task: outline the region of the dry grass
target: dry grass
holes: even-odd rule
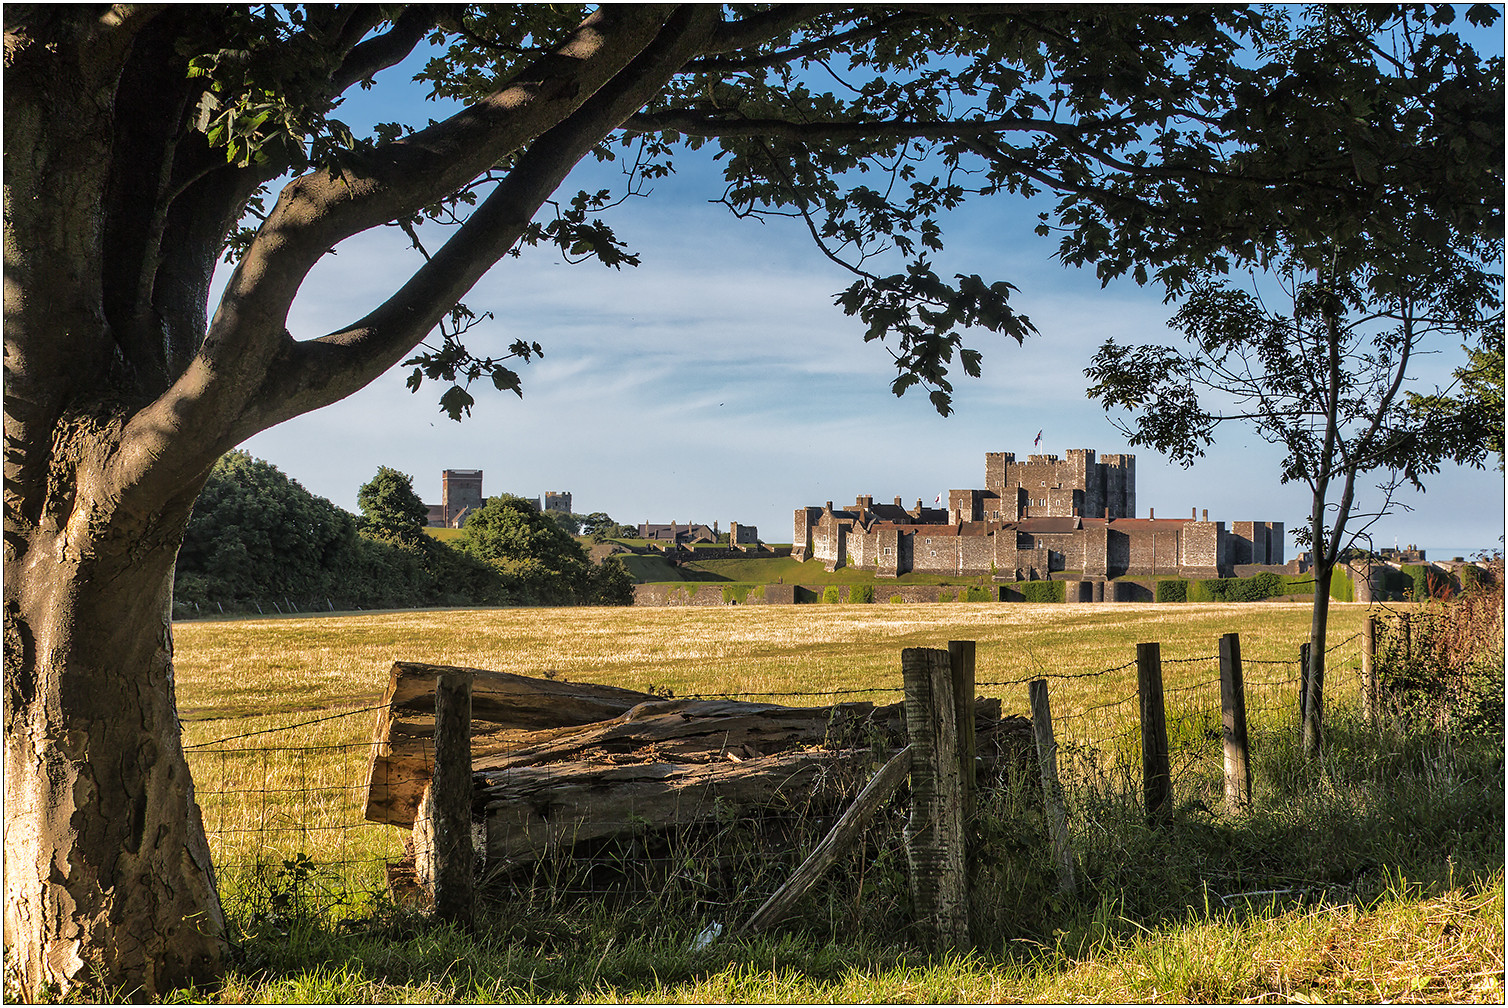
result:
[[[408,612],[185,623],[178,626],[178,686],[189,753],[226,894],[275,899],[295,885],[345,898],[381,886],[381,862],[398,856],[402,831],[359,823],[372,714],[394,659],[457,664],[689,694],[896,689],[900,648],[976,639],[980,693],[1002,697],[1007,713],[1026,712],[1028,679],[1049,676],[1066,764],[1077,738],[1134,764],[1135,671],[1127,667],[1140,641],[1162,643],[1176,790],[1218,771],[1219,744],[1209,744],[1218,637],[1240,631],[1252,711],[1291,718],[1297,647],[1309,630],[1307,605],[951,604],[651,609],[533,609]],[[617,926],[557,923],[565,942],[510,938],[513,917],[498,935],[476,939],[426,932],[403,938],[310,931],[282,965],[233,977],[217,1001],[383,1002],[1163,1002],[1384,1001],[1503,1003],[1502,873],[1463,886],[1440,879],[1426,890],[1397,876],[1374,901],[1193,913],[1185,920],[1140,915],[1076,924],[1029,955],[1013,947],[959,957],[922,958],[902,947],[807,943],[788,935],[693,955],[686,921],[643,922],[647,934],[625,941]],[[1354,695],[1354,640],[1333,650],[1326,694],[1337,699]],[[1352,638],[1366,613],[1364,606],[1335,606],[1331,642]],[[328,869],[288,869],[301,852]],[[283,947],[275,936],[256,945],[277,961]],[[1207,878],[1230,866],[1202,865]]]
[[[1220,634],[1239,630],[1246,658],[1291,661],[1308,629],[1308,610],[1301,604],[1217,605],[952,603],[925,605],[780,606],[452,610],[188,622],[175,627],[178,696],[190,761],[217,860],[232,891],[240,872],[263,870],[301,853],[334,867],[332,883],[371,889],[380,882],[382,862],[399,856],[401,831],[360,822],[373,714],[395,660],[470,666],[686,695],[702,693],[811,693],[817,696],[782,698],[790,704],[831,702],[820,693],[878,689],[850,699],[898,700],[900,649],[976,639],[980,693],[1002,698],[1006,712],[1027,712],[1027,679],[1054,677],[1053,707],[1064,743],[1111,740],[1135,714],[1135,670],[1072,678],[1128,664],[1139,641],[1161,641],[1175,741],[1180,710],[1206,711],[1218,673],[1212,660]],[[1251,665],[1251,706],[1292,701],[1294,667]],[[1359,606],[1337,606],[1335,641],[1353,634],[1365,611]],[[1207,714],[1197,712],[1189,732],[1197,734]],[[1174,767],[1183,777],[1203,768]],[[1355,654],[1354,644],[1335,655]]]
[[[950,638],[978,640],[978,679],[989,682],[1113,668],[1133,659],[1137,642],[1160,641],[1164,660],[1214,655],[1220,635],[1239,631],[1246,659],[1294,660],[1308,629],[1308,606],[1298,603],[1230,605],[941,603],[929,605],[777,606],[456,610],[191,622],[176,626],[179,703],[186,724],[376,703],[393,660],[461,665],[646,689],[652,686],[685,694],[898,687],[900,648],[945,645]],[[1343,641],[1356,633],[1367,610],[1359,605],[1336,605],[1331,641]]]

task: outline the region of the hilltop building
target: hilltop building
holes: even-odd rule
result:
[[[1086,581],[1136,575],[1199,578],[1231,576],[1238,565],[1283,565],[1283,523],[1262,521],[1212,522],[1195,510],[1189,518],[1136,518],[1135,455],[1097,455],[1093,450],[1075,449],[1064,460],[1055,455],[1031,455],[1020,463],[1012,452],[987,452],[984,489],[948,490],[946,508],[925,506],[921,500],[908,510],[897,497],[892,504],[875,503],[873,496],[859,496],[851,507],[804,507],[794,512],[793,557],[819,560],[830,570],[851,565],[892,577],[912,571],[956,575],[994,575],[997,580],[1042,580],[1059,571],[1078,571]]]
[[[482,493],[483,470],[478,469],[448,469],[442,471],[442,488],[441,503],[427,505],[429,509],[428,526],[460,528],[470,511],[481,507],[485,499]]]
[[[486,499],[482,491],[483,471],[479,469],[448,469],[442,471],[442,494],[440,504],[428,504],[428,527],[461,528],[472,511],[483,506]],[[572,494],[568,491],[547,491],[541,499],[536,498],[531,501],[536,509],[572,514]]]

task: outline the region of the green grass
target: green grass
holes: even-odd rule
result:
[[[1420,731],[1378,730],[1354,719],[1354,641],[1331,653],[1326,761],[1317,767],[1294,756],[1291,667],[1259,663],[1291,660],[1308,629],[1305,605],[1111,604],[1073,607],[1020,603],[1005,605],[463,610],[187,623],[175,628],[186,744],[327,717],[294,731],[221,743],[230,754],[188,749],[229,908],[240,930],[234,971],[223,990],[180,995],[223,1002],[650,1002],[1448,1000],[1502,1003],[1502,740],[1445,740]],[[671,885],[642,882],[634,897],[574,899],[575,865],[559,862],[484,910],[484,927],[473,937],[430,925],[382,897],[380,860],[396,857],[404,834],[390,827],[320,830],[357,819],[372,713],[330,717],[377,702],[393,659],[476,666],[683,694],[897,687],[901,647],[944,645],[948,639],[978,640],[978,678],[1011,714],[1026,712],[1026,680],[1050,674],[1081,890],[1073,900],[1059,895],[1035,781],[1017,779],[982,803],[984,847],[973,902],[981,948],[964,956],[926,956],[907,927],[904,860],[888,815],[778,933],[691,950],[692,938],[710,921],[737,922],[783,877],[821,825],[776,846],[741,827],[671,848],[681,867]],[[1163,644],[1177,804],[1169,830],[1147,829],[1127,765],[1140,765],[1134,736],[1118,735],[1134,708],[1134,670],[1077,676],[1125,665],[1141,641]],[[1218,636],[1241,631],[1254,729],[1255,806],[1243,816],[1224,811],[1218,786],[1220,755],[1207,712]],[[1331,641],[1351,637],[1366,609],[1336,605]],[[1075,750],[1076,739],[1101,740],[1095,755]]]

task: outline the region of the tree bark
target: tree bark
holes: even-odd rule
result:
[[[65,526],[46,522],[22,546],[7,535],[7,552],[20,547],[16,564],[7,563],[5,623],[5,922],[7,946],[24,990],[35,995],[76,990],[136,999],[155,997],[179,985],[210,982],[221,968],[224,925],[202,822],[180,742],[172,676],[171,595],[174,546],[188,515],[188,500],[142,522],[125,520],[95,500],[79,500]],[[95,530],[82,551],[73,527],[86,522]]]

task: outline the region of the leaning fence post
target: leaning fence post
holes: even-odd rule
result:
[[[1140,711],[1145,807],[1149,824],[1156,825],[1167,821],[1171,816],[1172,804],[1171,778],[1159,642],[1137,644],[1138,691]]]
[[[976,675],[976,641],[950,641],[948,645],[952,691],[957,731],[962,794],[963,818],[967,832],[976,817],[977,753],[974,710]]]
[[[1029,684],[1032,721],[1051,839],[1060,870],[1059,889],[1061,893],[1072,896],[1076,890],[1073,856],[1066,826],[1066,812],[1057,763],[1057,745],[1055,740],[1046,679],[1037,679]]]
[[[474,857],[471,827],[472,786],[471,737],[473,671],[461,669],[443,671],[436,679],[435,705],[434,763],[431,790],[434,898],[436,918],[468,928],[473,924]]]
[[[1233,810],[1245,809],[1250,800],[1252,778],[1250,766],[1244,690],[1244,677],[1241,663],[1239,633],[1230,633],[1220,637],[1219,652],[1225,783],[1225,795],[1227,806]]]
[[[957,731],[949,653],[939,649],[911,648],[902,650],[902,670],[905,693],[904,712],[912,752],[911,771],[912,809],[904,833],[910,870],[914,909],[927,941],[938,948],[965,948],[969,940],[961,770],[958,756]]]
[[[1368,615],[1363,625],[1361,655],[1361,670],[1364,708],[1366,717],[1369,723],[1375,723],[1377,719],[1377,686],[1374,674],[1374,668],[1376,633],[1376,616]]]

